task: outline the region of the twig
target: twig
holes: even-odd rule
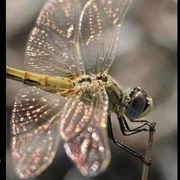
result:
[[[145,156],[145,160],[147,161],[151,160],[151,153],[153,141],[153,136],[155,132],[155,125],[157,124],[153,123],[152,124],[151,128],[150,126],[149,136],[148,143]],[[141,180],[148,180],[149,167],[148,165],[144,163],[143,166],[142,176]]]

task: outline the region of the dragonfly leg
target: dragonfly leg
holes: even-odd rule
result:
[[[111,120],[109,116],[108,117],[108,131],[110,139],[113,140],[114,143],[119,147],[120,147],[126,151],[137,157],[143,161],[141,162],[143,162],[149,166],[150,166],[152,161],[150,160],[146,160],[145,157],[146,156],[144,156],[140,153],[137,152],[133,149],[122,142],[118,140],[115,138],[113,129]]]
[[[131,135],[138,133],[142,131],[155,131],[155,127],[156,123],[154,122],[152,122],[152,123],[146,120],[138,120],[140,121],[136,120],[138,121],[130,120],[133,122],[144,122],[143,124],[135,128],[131,129],[130,128],[127,122],[126,123],[126,119],[122,116],[120,116],[122,117],[118,116],[119,122],[120,127],[123,134],[124,135],[126,136]],[[149,129],[145,128],[142,128],[145,126],[149,126]]]
[[[136,122],[141,122],[142,123],[143,122],[150,127],[153,126],[155,127],[156,126],[156,122],[150,122],[146,120],[139,120],[135,119],[137,120],[131,119],[129,119],[130,121],[135,123]]]

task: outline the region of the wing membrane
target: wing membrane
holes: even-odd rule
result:
[[[17,173],[20,178],[28,178],[33,177],[41,173],[52,161],[55,155],[59,143],[60,137],[59,128],[61,109],[64,102],[65,104],[65,99],[62,97],[44,91],[34,87],[28,87],[20,91],[16,97],[13,111],[11,120],[12,126],[12,154],[15,168]]]
[[[122,23],[127,10],[132,0],[90,0],[85,3],[82,0],[80,5],[80,1],[66,0],[61,1],[53,0],[49,0],[41,11],[36,24],[30,35],[27,45],[25,55],[25,66],[27,70],[39,73],[61,76],[67,76],[73,79],[77,76],[86,73],[95,73],[103,72],[109,69],[114,59],[117,48],[119,36],[119,28]],[[81,12],[81,6],[83,7]]]
[[[38,73],[61,76],[68,76],[73,79],[76,76],[80,75],[81,71],[83,71],[83,63],[79,61],[81,61],[81,56],[79,51],[77,54],[77,46],[78,26],[79,16],[80,12],[79,7],[79,3],[72,0],[65,0],[61,1],[55,0],[49,0],[44,6],[40,13],[35,26],[30,35],[28,41],[25,54],[25,66],[27,70],[32,71]]]
[[[119,36],[119,29],[122,24],[124,17],[129,6],[132,0],[89,0],[84,7],[81,14],[79,27],[80,35],[80,44],[82,51],[82,55],[85,62],[85,67],[88,73],[95,73],[103,72],[109,69],[114,59],[117,48]]]
[[[89,87],[82,93],[80,97],[74,97],[70,98],[66,105],[61,118],[62,119],[61,130],[61,134],[65,142],[64,147],[68,156],[70,157],[80,171],[84,176],[95,176],[103,172],[107,167],[109,163],[110,159],[110,153],[108,140],[107,129],[106,124],[107,126],[107,118],[108,98],[105,89],[102,87]]]

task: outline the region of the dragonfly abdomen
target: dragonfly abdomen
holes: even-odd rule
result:
[[[35,86],[50,87],[60,89],[69,89],[74,87],[74,86],[73,82],[68,79],[60,77],[46,75],[34,73],[26,71],[20,70],[6,66],[6,77],[12,79],[23,82],[25,84],[32,85],[30,86]]]

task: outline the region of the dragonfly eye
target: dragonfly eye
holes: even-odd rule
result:
[[[147,93],[146,95],[145,91],[141,91],[139,88],[139,91],[133,94],[133,97],[131,97],[131,101],[125,112],[126,116],[130,118],[134,118],[141,117],[147,114],[152,108],[152,100],[149,98],[147,98]]]
[[[143,108],[144,109],[146,101],[142,93],[141,92],[137,93],[137,94],[132,101],[131,105],[132,105],[133,110],[137,112],[142,112]]]

